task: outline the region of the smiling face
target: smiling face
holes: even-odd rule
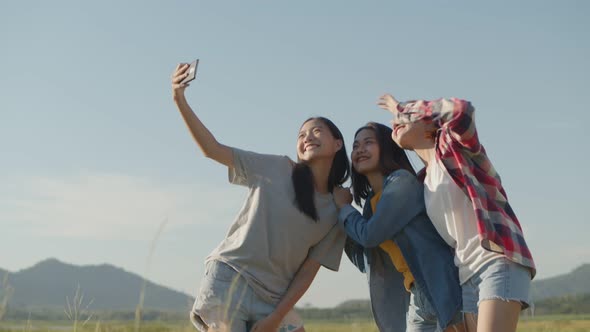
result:
[[[411,150],[425,148],[429,148],[434,146],[434,132],[437,130],[433,123],[423,120],[405,124],[393,123],[393,129],[391,137],[396,144],[402,148]]]
[[[299,161],[308,162],[321,159],[328,159],[331,161],[334,157],[337,151],[341,149],[343,144],[342,140],[335,138],[325,123],[319,119],[311,119],[303,124],[299,132],[297,140],[297,153]]]
[[[374,130],[367,128],[358,132],[355,138],[351,155],[352,164],[355,171],[365,176],[372,172],[380,172],[380,166],[379,162],[380,154],[380,149],[376,135]]]

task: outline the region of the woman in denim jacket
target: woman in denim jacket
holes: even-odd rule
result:
[[[365,200],[362,215],[350,205],[353,197],[348,189],[338,189],[333,195],[339,210],[339,222],[344,228],[348,236],[345,251],[351,260],[368,278],[373,315],[380,331],[451,331],[461,329],[461,292],[457,269],[453,262],[453,252],[436,231],[426,213],[424,202],[422,184],[419,183],[404,151],[390,139],[392,130],[381,124],[369,123],[356,132],[351,156],[352,162],[352,182],[355,202],[361,206],[361,199]]]

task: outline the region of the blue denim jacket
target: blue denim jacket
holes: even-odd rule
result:
[[[438,233],[426,213],[422,185],[413,174],[405,170],[396,170],[385,178],[381,197],[373,215],[369,202],[373,193],[367,198],[362,215],[350,205],[344,206],[339,213],[339,223],[344,226],[348,237],[345,247],[345,252],[353,263],[363,272],[367,273],[368,277],[373,314],[380,331],[405,331],[405,317],[409,303],[409,294],[404,287],[402,274],[396,270],[387,254],[377,246],[386,240],[393,240],[399,247],[415,279],[415,283],[424,293],[436,311],[440,327],[446,328],[462,306],[462,294],[458,276],[458,271],[454,263],[454,253]]]

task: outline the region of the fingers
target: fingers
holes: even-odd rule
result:
[[[391,94],[383,94],[379,99],[377,103],[378,107],[382,109],[386,110],[394,114],[398,111],[397,107],[399,103]]]
[[[182,71],[186,71],[186,70],[190,65],[187,63],[179,63],[176,68],[175,71],[175,72]]]
[[[390,104],[395,103],[395,100],[392,95],[388,94],[385,94],[380,97],[378,102],[381,103],[386,104]]]
[[[394,98],[391,94],[384,94],[386,95],[382,95],[379,99],[379,102],[382,103],[391,104],[395,105],[399,104],[399,101]]]
[[[384,110],[386,110],[392,113],[396,112],[395,111],[395,106],[390,105],[382,103],[380,103],[379,102],[378,107]]]
[[[180,74],[175,74],[177,75],[173,76],[172,81],[173,84],[178,84],[188,76],[188,73],[182,73]]]
[[[386,94],[382,95],[379,99],[381,100],[388,101],[393,101],[394,99],[392,95],[390,94]]]
[[[179,78],[177,77],[182,77],[183,80],[188,74],[187,69],[188,69],[190,65],[189,64],[181,63],[177,65],[172,76],[172,78],[173,82]]]
[[[390,105],[397,104],[396,100],[394,99],[392,95],[388,94],[384,94],[386,95],[381,96],[378,101],[378,104]]]
[[[180,83],[190,74],[187,71],[190,65],[188,64],[181,63],[177,65],[175,70],[171,78],[173,87],[175,89],[181,88],[185,88],[189,86],[188,84],[184,84]]]
[[[172,89],[175,95],[178,93],[183,93],[185,89],[190,85],[182,82],[189,74],[187,70],[191,65],[184,63],[179,63],[176,67],[171,77]]]
[[[389,105],[383,102],[379,102],[378,104],[377,102],[378,107],[382,108],[383,109],[388,109],[389,106],[387,106]]]

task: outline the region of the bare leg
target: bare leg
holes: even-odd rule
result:
[[[479,306],[479,313],[477,321],[477,332],[494,332],[496,331],[515,332],[517,325],[522,305],[519,301],[489,300],[481,302]]]
[[[465,330],[468,332],[476,332],[477,330],[477,324],[478,318],[477,314],[473,313],[465,313],[464,316],[464,322]]]
[[[466,330],[463,322],[453,325],[447,327],[443,332],[466,332]]]

